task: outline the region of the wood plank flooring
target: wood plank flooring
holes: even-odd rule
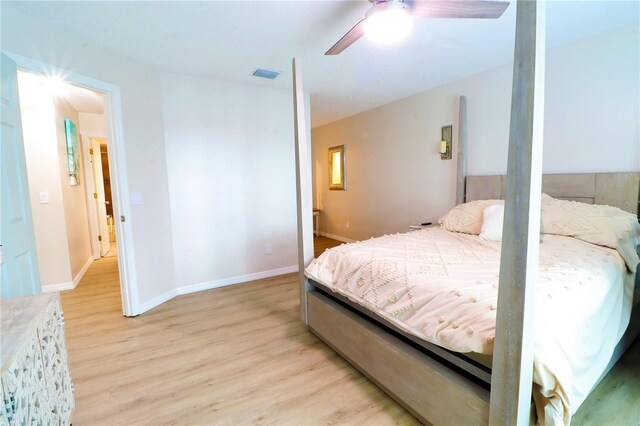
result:
[[[218,424],[233,425],[256,424],[368,424],[372,425],[419,424],[412,416],[310,333],[299,321],[296,273],[178,297],[136,318],[121,317],[117,272],[117,258],[105,258],[94,263],[76,290],[62,294],[69,359],[76,392],[76,408],[73,418],[74,425],[95,424]]]
[[[230,425],[263,424],[305,425],[314,424],[418,424],[412,416],[308,331],[299,321],[296,273],[178,297],[136,318],[122,318],[116,258],[105,258],[93,264],[76,290],[62,293],[69,358],[76,394],[76,408],[73,418],[74,425],[169,424],[215,424]],[[640,425],[640,340],[632,348],[589,398],[574,418],[573,425]]]
[[[314,257],[318,257],[321,254],[326,250],[333,247],[343,244],[342,242],[327,237],[321,236],[314,236]]]

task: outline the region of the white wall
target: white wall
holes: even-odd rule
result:
[[[79,112],[79,124],[78,128],[80,133],[94,135],[106,136],[107,132],[105,118],[105,114]]]
[[[385,233],[405,231],[410,223],[436,220],[455,204],[456,160],[444,161],[439,159],[440,126],[452,124],[457,133],[457,100],[460,95],[467,96],[469,143],[468,172],[477,175],[506,173],[512,70],[512,64],[494,69],[312,130],[315,202],[322,210],[321,231],[352,239],[361,239]],[[640,41],[637,23],[619,29],[548,51],[547,60],[543,171],[548,173],[640,171]],[[347,192],[329,191],[326,173],[328,147],[341,144],[347,145]]]
[[[141,193],[144,204],[132,206],[128,219],[133,229],[133,242],[136,264],[139,302],[149,307],[164,299],[175,290],[175,284],[165,150],[161,89],[157,73],[72,34],[17,11],[10,7],[2,7],[0,44],[3,50],[30,58],[118,86],[121,92],[128,175],[130,190]]]
[[[79,148],[78,152],[80,169],[79,174],[80,179],[78,185],[70,185],[68,175],[67,152],[66,133],[64,119],[70,119],[78,128],[78,112],[62,97],[54,97],[55,122],[60,173],[59,178],[61,182],[66,228],[71,274],[73,281],[92,258],[87,208],[86,191],[86,179],[87,173],[84,169],[84,163],[81,158],[83,151],[79,135],[78,140]]]
[[[281,268],[296,269],[297,249],[292,97],[289,91],[252,86],[166,73],[162,80],[165,130],[176,278],[180,292],[209,287],[282,272]],[[273,252],[266,255],[265,245],[271,243]]]
[[[547,173],[563,173],[629,171],[640,170],[640,133],[639,129],[640,105],[640,41],[638,24],[633,24],[596,36],[582,40],[548,51],[546,76],[543,171]],[[469,115],[469,174],[487,174],[506,173],[511,82],[512,74],[511,66],[504,66],[438,89],[446,93],[467,95]]]
[[[61,173],[57,141],[54,104],[50,93],[43,89],[38,80],[27,74],[19,74],[19,84],[24,144],[36,245],[41,282],[43,288],[53,285],[65,285],[72,281],[67,236]],[[39,195],[42,191],[48,193],[49,203],[40,203]]]

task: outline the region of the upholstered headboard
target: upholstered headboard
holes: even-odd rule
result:
[[[546,174],[542,176],[542,191],[555,198],[573,200],[591,204],[611,205],[636,214],[639,214],[640,182],[640,172],[624,172],[620,173],[591,173],[569,174]],[[504,199],[506,191],[506,175],[494,175],[490,176],[466,176],[465,200],[469,201],[481,199]]]

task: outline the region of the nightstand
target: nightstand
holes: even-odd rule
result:
[[[425,222],[425,223],[410,225],[409,228],[409,232],[417,231],[431,227],[437,226],[438,225],[431,222]]]

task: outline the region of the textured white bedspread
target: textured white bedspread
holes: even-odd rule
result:
[[[429,228],[422,231],[386,236],[329,249],[305,269],[308,277],[364,306],[410,333],[435,344],[457,352],[493,353],[499,268],[500,242],[483,241],[478,236],[445,231],[439,228]],[[571,416],[586,397],[608,363],[614,348],[628,325],[633,300],[633,278],[626,268],[623,260],[615,250],[598,246],[565,236],[545,235],[540,247],[539,281],[536,290],[534,369],[534,395],[540,423],[545,424],[569,423]]]

